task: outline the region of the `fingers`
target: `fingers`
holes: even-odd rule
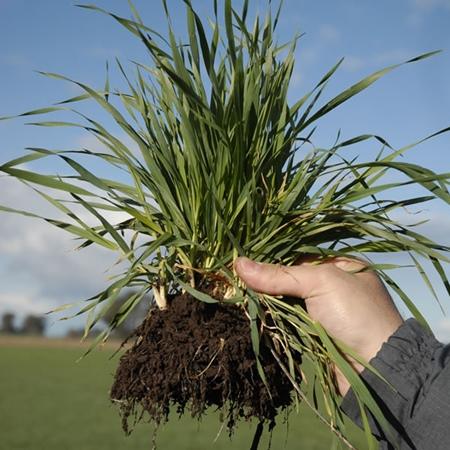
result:
[[[310,296],[314,288],[318,281],[317,272],[318,267],[307,264],[303,264],[295,266],[284,266],[271,264],[257,263],[245,257],[239,257],[235,263],[235,269],[240,278],[245,282],[247,286],[256,291],[272,295],[287,295],[306,299]]]
[[[368,266],[368,262],[364,261],[364,260],[353,257],[335,257],[330,262],[340,269],[347,272],[355,272],[360,271],[364,269]]]
[[[367,267],[369,264],[368,262],[360,258],[353,256],[349,257],[345,256],[337,256],[335,257],[330,257],[326,259],[320,260],[320,264],[325,264],[332,265],[344,271],[349,272],[360,271]],[[296,260],[295,264],[300,264],[313,263],[319,261],[319,257],[315,254],[303,254]]]

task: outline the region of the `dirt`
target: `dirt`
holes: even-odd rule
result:
[[[209,304],[196,300],[186,293],[172,298],[166,310],[153,309],[135,334],[133,346],[121,357],[111,392],[111,399],[120,405],[124,430],[130,432],[134,424],[141,419],[149,419],[157,425],[168,420],[171,410],[180,415],[187,411],[198,420],[210,407],[220,410],[230,434],[239,419],[249,420],[253,418],[273,429],[277,414],[292,405],[292,386],[272,355],[263,338],[261,342],[260,358],[270,389],[270,393],[258,373],[256,360],[251,341],[249,321],[241,307],[225,302]]]

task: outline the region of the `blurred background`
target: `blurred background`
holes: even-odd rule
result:
[[[141,309],[115,336],[116,342],[76,364],[85,349],[78,341],[82,333],[83,317],[62,321],[46,312],[63,304],[76,302],[94,295],[106,285],[117,256],[93,247],[75,252],[76,243],[62,231],[37,220],[0,213],[0,390],[6,394],[0,397],[0,449],[37,449],[65,448],[100,449],[151,448],[152,427],[142,425],[130,439],[122,436],[117,411],[109,405],[107,398],[117,358],[109,360],[121,339],[131,331],[146,311]],[[374,71],[429,51],[443,49],[442,53],[419,63],[401,67],[331,114],[319,125],[314,142],[319,147],[330,148],[340,131],[342,140],[366,133],[380,134],[395,148],[402,147],[450,125],[450,0],[382,0],[375,2],[357,0],[327,1],[286,0],[280,20],[278,35],[280,42],[288,41],[297,33],[304,33],[298,44],[290,95],[293,102],[308,92],[342,56],[345,60],[324,96],[323,102]],[[112,86],[124,86],[115,64],[116,57],[128,68],[131,61],[148,62],[144,50],[134,38],[110,18],[78,8],[70,0],[0,0],[0,118],[49,105],[81,93],[77,85],[55,81],[40,75],[36,71],[56,72],[101,89],[104,85],[108,60]],[[0,122],[0,164],[23,154],[23,149],[30,146],[54,149],[99,149],[99,143],[81,129],[50,129],[26,125],[35,117]],[[174,422],[160,432],[160,449],[248,448],[252,430],[245,425],[230,444],[225,430],[214,446],[213,441],[220,428],[216,417],[208,416],[200,426],[186,419]],[[441,341],[450,342],[449,300],[447,292],[432,277],[443,312],[417,272],[404,267],[392,275],[418,305]],[[329,436],[309,413],[303,412],[288,426],[281,426],[274,436],[273,448],[328,449]],[[417,230],[446,245],[450,245],[450,210],[436,201],[420,209],[405,210],[398,218],[405,223],[425,222]],[[33,211],[48,217],[58,217],[57,213],[26,186],[0,175],[0,204]],[[437,172],[450,172],[450,135],[445,134],[409,150],[405,157],[408,161],[423,165]],[[161,1],[134,0],[148,26],[165,33],[165,20]],[[184,10],[181,0],[167,0],[175,28],[184,37]],[[127,0],[97,0],[97,5],[128,17],[130,13]],[[371,159],[379,150],[379,144],[365,143],[356,149],[361,159]],[[212,1],[192,0],[201,15],[212,16]],[[94,106],[81,105],[82,111],[110,124]],[[32,166],[48,174],[61,170],[59,166],[48,163]],[[375,259],[378,263],[404,263],[406,258],[401,255]],[[251,15],[266,11],[267,1],[254,0]],[[392,192],[393,198],[417,195],[421,190],[409,188],[397,194]],[[233,2],[239,10],[242,0]]]

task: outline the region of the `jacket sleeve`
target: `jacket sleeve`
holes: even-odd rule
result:
[[[371,416],[370,421],[372,432],[380,442],[380,449],[450,450],[450,346],[445,346],[439,342],[414,319],[409,319],[394,333],[370,362],[390,384],[391,386],[366,369],[361,376],[394,430],[394,439],[389,441],[376,421]],[[361,427],[360,412],[354,394],[350,388],[343,401],[341,407],[345,414]]]

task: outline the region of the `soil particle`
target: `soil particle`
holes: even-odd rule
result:
[[[269,428],[274,427],[276,414],[292,404],[292,386],[276,362],[266,344],[261,340],[260,358],[270,389],[270,394],[258,373],[256,361],[251,342],[249,322],[241,307],[223,302],[212,304],[203,303],[185,293],[171,299],[167,310],[152,309],[146,319],[136,331],[134,344],[121,358],[111,391],[111,398],[120,405],[125,432],[129,432],[129,418],[135,423],[147,414],[150,420],[158,424],[168,420],[171,409],[181,416],[187,409],[194,418],[200,418],[210,406],[221,411],[231,434],[237,420],[254,418],[269,424]]]

